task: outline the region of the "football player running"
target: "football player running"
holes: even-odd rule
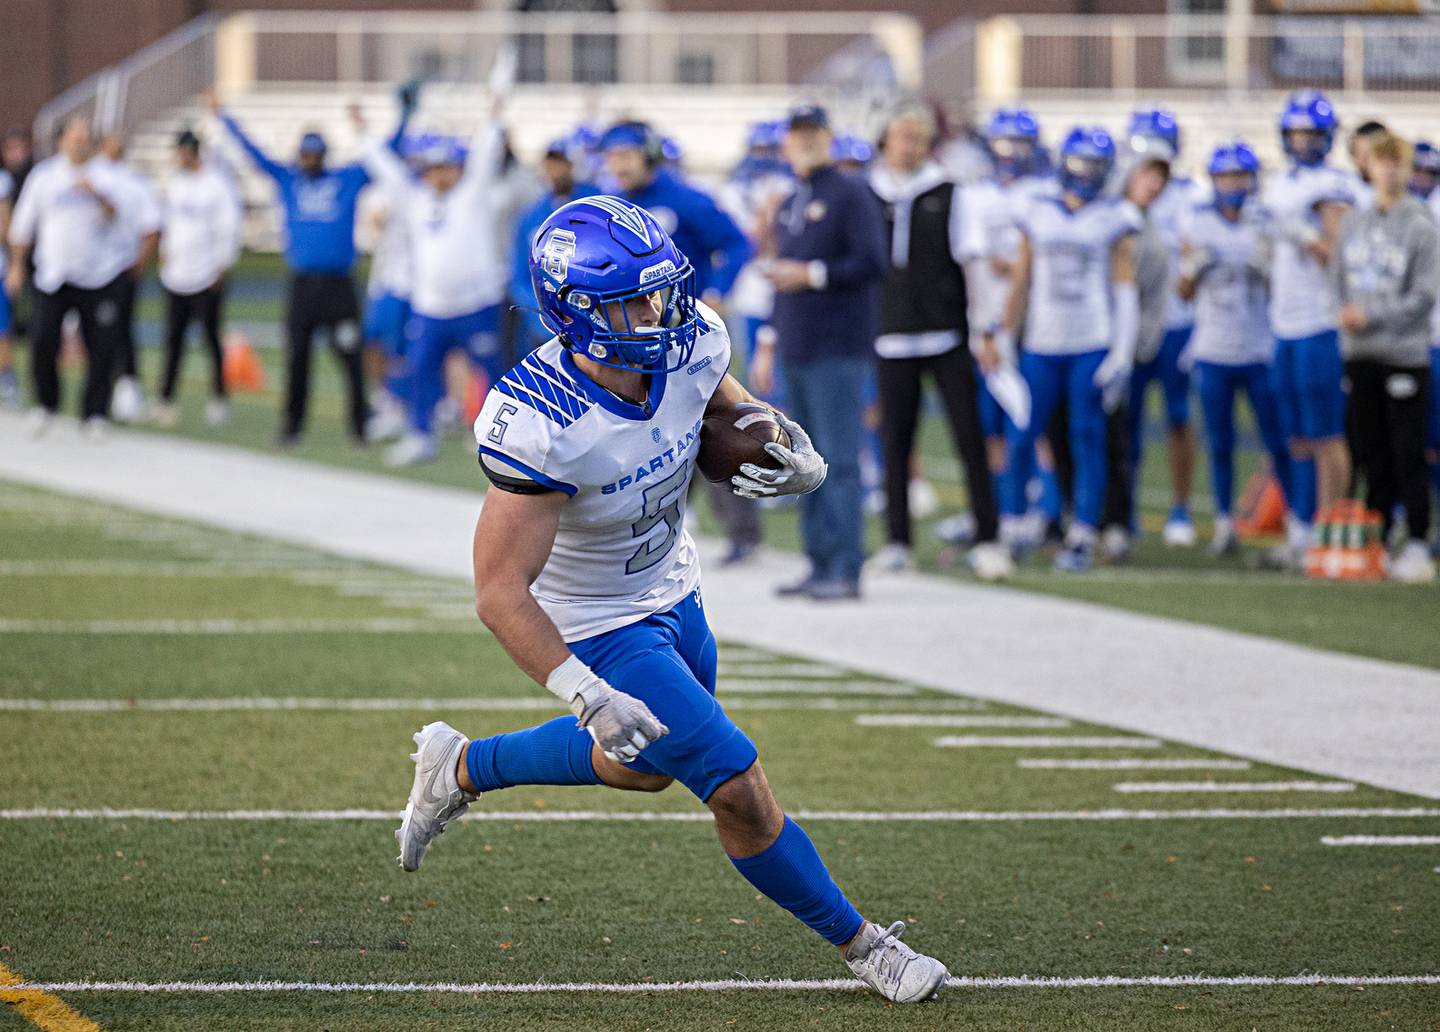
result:
[[[1104,129],[1078,126],[1067,136],[1061,148],[1060,197],[1033,197],[1019,213],[1020,246],[999,337],[1006,353],[1023,326],[1025,349],[1018,362],[1031,394],[1030,420],[1023,430],[1010,421],[1006,427],[1010,476],[1006,481],[1002,510],[1013,517],[1023,515],[1036,436],[1047,428],[1062,394],[1067,400],[1069,438],[1075,466],[1074,516],[1054,565],[1059,571],[1080,572],[1090,568],[1106,485],[1106,413],[1115,409],[1129,385],[1138,335],[1139,303],[1136,284],[1134,236],[1140,227],[1136,208],[1121,200],[1100,197],[1115,162],[1115,143]]]
[[[1193,211],[1184,230],[1177,291],[1184,300],[1194,302],[1195,326],[1189,344],[1178,361],[1182,369],[1193,364],[1203,412],[1216,514],[1210,554],[1219,557],[1239,550],[1232,517],[1235,433],[1234,406],[1237,393],[1245,391],[1279,484],[1290,482],[1289,457],[1269,376],[1274,345],[1267,316],[1269,255],[1264,212],[1255,200],[1261,164],[1250,146],[1238,141],[1215,148],[1208,164],[1215,199]]]
[[[1356,202],[1358,183],[1352,175],[1325,164],[1339,122],[1329,101],[1318,91],[1300,91],[1290,96],[1279,120],[1281,140],[1292,167],[1268,182],[1261,199],[1272,216],[1273,254],[1271,277],[1270,323],[1276,339],[1272,376],[1292,457],[1290,480],[1284,488],[1293,518],[1288,533],[1288,562],[1298,564],[1309,545],[1314,515],[1342,497],[1350,485],[1350,460],[1345,437],[1345,403],[1336,302],[1328,271],[1342,218]]]
[[[943,964],[902,944],[903,921],[883,928],[864,920],[834,882],[806,833],[784,813],[770,790],[752,742],[730,719],[715,697],[717,647],[703,613],[695,545],[682,518],[704,415],[753,398],[729,375],[730,341],[720,317],[695,299],[693,267],[650,213],[618,197],[599,195],[565,204],[540,227],[531,247],[532,281],[541,318],[555,336],[493,385],[475,425],[481,465],[491,484],[473,536],[477,613],[522,670],[557,696],[574,713],[528,729],[471,741],[445,723],[432,723],[416,734],[415,777],[398,837],[402,867],[417,870],[430,843],[482,794],[518,785],[605,785],[631,791],[660,791],[677,779],[711,809],[722,848],[743,877],[835,946],[855,974],[886,999],[908,1003],[934,996],[948,974]],[[801,427],[776,412],[792,446],[766,445],[779,469],[744,464],[733,480],[735,492],[751,497],[807,493],[821,485],[828,469]]]

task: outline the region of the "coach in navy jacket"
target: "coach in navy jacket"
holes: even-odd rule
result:
[[[839,172],[829,160],[831,135],[825,110],[807,105],[792,110],[783,147],[797,179],[794,192],[779,207],[774,228],[776,255],[770,274],[777,291],[771,322],[790,402],[797,420],[809,429],[817,448],[829,462],[829,477],[820,489],[801,498],[801,531],[812,571],[804,581],[781,589],[782,593],[829,599],[858,597],[863,550],[863,495],[859,468],[863,415],[863,390],[872,368],[879,313],[879,291],[887,270],[886,233],[880,206],[863,179]]]

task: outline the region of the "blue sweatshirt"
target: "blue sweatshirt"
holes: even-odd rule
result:
[[[667,169],[657,170],[652,182],[639,190],[622,194],[626,199],[648,210],[670,234],[677,247],[695,267],[697,296],[711,289],[727,294],[752,252],[751,243],[733,219],[719,208],[710,195],[686,183]]]
[[[878,329],[880,287],[888,270],[887,233],[879,202],[862,177],[845,175],[829,165],[804,178],[797,178],[794,192],[783,201],[776,216],[777,258],[824,263],[825,287],[775,294],[771,323],[777,334],[777,347],[781,360],[797,363],[833,358],[871,358]]]
[[[284,215],[286,260],[292,271],[298,273],[347,274],[356,259],[354,228],[358,195],[370,178],[363,165],[355,164],[325,169],[316,176],[305,175],[297,165],[276,162],[252,141],[233,118],[227,114],[221,116],[221,121],[259,168],[274,180]]]
[[[526,309],[533,308],[536,304],[530,275],[529,260],[533,238],[546,219],[558,209],[571,201],[600,193],[598,187],[588,182],[577,182],[568,195],[560,196],[548,192],[520,216],[517,222],[513,256],[513,264],[510,289],[511,303]],[[530,340],[542,342],[550,337],[534,311],[522,310],[519,314],[521,323],[526,329]]]

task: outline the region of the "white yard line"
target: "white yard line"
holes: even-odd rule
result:
[[[120,712],[255,712],[358,711],[362,712],[409,711],[561,711],[555,699],[539,696],[510,698],[459,697],[452,698],[239,697],[207,698],[78,698],[66,699],[0,698],[0,712],[99,713]],[[790,711],[855,711],[892,705],[884,700],[743,697],[726,701],[726,709]],[[939,699],[933,703],[937,711],[964,707],[964,700]]]
[[[1056,770],[1141,770],[1148,769],[1171,770],[1194,769],[1221,770],[1247,770],[1252,766],[1248,761],[1217,759],[1069,759],[1017,758],[1016,766],[1023,769]]]
[[[1440,818],[1440,808],[1295,808],[1249,809],[1223,808],[1155,810],[1104,809],[1064,811],[864,811],[794,810],[790,816],[802,820],[873,823],[910,822],[951,823],[1114,822],[1185,820],[1231,820]],[[146,820],[169,821],[397,821],[401,812],[387,809],[297,810],[215,810],[199,811],[104,807],[100,808],[28,808],[0,809],[0,820]],[[709,822],[712,818],[708,811],[586,811],[552,810],[492,811],[472,809],[462,820],[551,823],[584,822]]]
[[[0,618],[0,634],[66,634],[121,635],[145,634],[168,635],[222,635],[349,632],[374,633],[485,633],[477,621],[391,618],[283,618],[246,620],[225,618],[190,620],[167,619],[57,620]]]
[[[699,981],[610,983],[585,982],[477,983],[430,982],[422,983],[278,981],[224,982],[63,981],[18,983],[5,988],[12,991],[36,990],[50,993],[115,992],[175,994],[317,993],[480,994],[583,993],[627,994],[636,993],[759,991],[827,991],[864,989],[863,983],[852,979],[730,979]],[[1194,975],[1168,976],[952,976],[945,981],[948,988],[969,989],[1218,988],[1257,988],[1334,986],[1363,987],[1440,985],[1440,974],[1402,975],[1341,975],[1305,974],[1290,976],[1258,975],[1218,976]]]
[[[1018,716],[971,716],[908,713],[904,714],[868,714],[854,718],[857,725],[869,727],[899,727],[914,728],[937,727],[974,727],[1024,729],[1063,729],[1071,726],[1071,721],[1063,718]]]
[[[825,664],[786,661],[738,662],[730,662],[723,652],[719,665],[720,675],[741,678],[797,677],[832,678],[844,677],[847,672]]]
[[[1140,737],[1050,736],[940,736],[933,741],[934,746],[945,748],[970,748],[989,747],[1012,748],[1086,748],[1149,749],[1161,747],[1164,743],[1157,739]]]
[[[722,670],[718,682],[719,692],[725,695],[751,693],[763,694],[772,693],[784,693],[826,695],[852,695],[898,697],[915,695],[918,691],[913,686],[873,681],[843,681],[772,679],[727,680]]]
[[[1344,836],[1325,836],[1321,838],[1322,844],[1329,846],[1405,846],[1440,846],[1440,836],[1403,835],[1387,836],[1348,835]]]
[[[1114,791],[1127,794],[1202,793],[1218,794],[1241,793],[1282,793],[1305,792],[1342,793],[1354,791],[1357,785],[1349,782],[1302,781],[1268,782],[1183,781],[1179,782],[1122,782],[1112,786]]]
[[[769,596],[768,586],[804,573],[800,555],[766,552],[747,570],[708,567],[703,581],[706,612],[720,637],[810,661],[1042,711],[1273,764],[1440,798],[1440,706],[1440,672],[1313,649],[1251,635],[1016,590],[919,575],[873,578],[860,604],[827,607]],[[23,415],[0,412],[0,477],[115,504],[431,576],[469,579],[469,546],[480,493],[324,466],[303,460],[119,429],[101,448],[61,431],[35,442],[23,434]],[[416,513],[424,516],[425,534],[414,533]],[[714,556],[718,546],[702,542],[702,556]]]

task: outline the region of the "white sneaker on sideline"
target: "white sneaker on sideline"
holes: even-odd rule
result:
[[[1239,542],[1235,532],[1233,520],[1227,516],[1216,516],[1212,540],[1207,550],[1209,555],[1214,558],[1236,554],[1239,550]]]
[[[140,422],[145,417],[146,403],[143,391],[138,381],[134,377],[126,376],[116,381],[112,394],[110,409],[112,417],[118,421],[127,423]]]
[[[392,467],[402,467],[422,464],[435,461],[438,455],[437,447],[433,438],[417,434],[408,434],[387,451],[384,458],[385,465]]]
[[[1108,561],[1113,562],[1123,562],[1129,558],[1132,546],[1130,534],[1124,527],[1117,525],[1111,525],[1104,530],[1101,541],[1103,551]]]
[[[940,541],[953,545],[966,544],[974,540],[977,532],[977,525],[973,512],[965,511],[936,521],[932,528],[933,535]]]
[[[229,420],[229,406],[226,399],[218,397],[213,397],[206,402],[204,415],[207,426],[214,428],[224,425]]]
[[[912,565],[912,553],[910,547],[900,543],[892,542],[884,546],[869,559],[867,565],[871,566],[874,572],[882,574],[895,574],[910,569]]]
[[[1172,516],[1165,524],[1162,533],[1164,544],[1169,547],[1192,548],[1198,543],[1198,536],[1195,526],[1188,516],[1180,517]]]
[[[54,421],[54,414],[39,406],[30,410],[25,419],[25,428],[28,435],[32,438],[41,438],[47,434]]]
[[[846,963],[854,974],[885,999],[898,1003],[917,1002],[936,997],[949,973],[944,964],[936,959],[917,953],[899,939],[906,927],[904,921],[896,921],[884,930],[868,921],[845,953]]]
[[[109,421],[104,416],[91,416],[85,420],[81,428],[82,436],[89,442],[93,444],[102,443],[108,439],[110,431]]]
[[[922,478],[913,478],[908,483],[908,503],[911,517],[918,520],[925,520],[935,515],[939,508],[939,495],[933,484]]]
[[[1007,579],[1014,574],[1015,566],[1008,549],[997,542],[981,542],[971,548],[967,556],[968,564],[979,580],[992,583]]]
[[[1436,578],[1436,566],[1424,542],[1416,539],[1409,539],[1390,564],[1389,579],[1408,584],[1425,584],[1433,582]]]
[[[405,434],[408,425],[404,412],[388,402],[377,407],[366,423],[365,434],[367,441],[376,442],[398,439]]]
[[[416,763],[415,775],[400,826],[394,834],[400,848],[399,863],[404,870],[412,872],[418,870],[430,843],[447,829],[449,824],[463,815],[478,796],[466,792],[460,787],[456,771],[460,755],[470,740],[444,722],[435,722],[425,726],[412,737],[418,748],[409,758]]]

